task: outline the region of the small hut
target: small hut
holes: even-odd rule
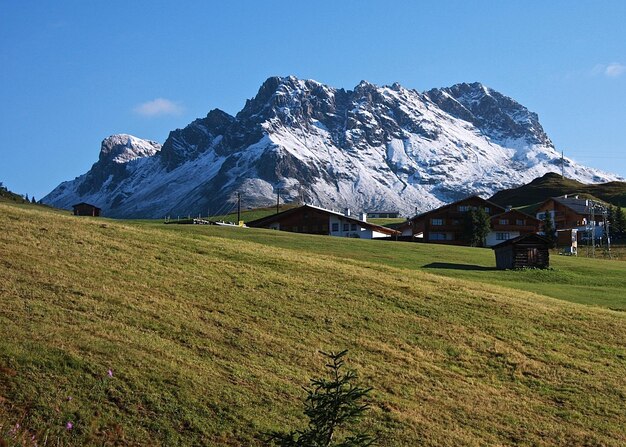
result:
[[[73,207],[73,214],[77,216],[86,216],[99,217],[101,212],[101,208],[99,208],[94,205],[83,202],[71,206]]]
[[[495,253],[496,261],[496,267],[501,270],[508,269],[531,268],[545,268],[549,267],[549,253],[550,241],[544,237],[534,233],[520,236],[503,242],[492,247]]]

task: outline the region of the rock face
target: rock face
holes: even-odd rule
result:
[[[550,171],[561,172],[561,159],[539,122],[538,116],[513,100],[479,83],[461,84],[422,93],[396,85],[379,87],[363,81],[352,90],[335,89],[312,80],[302,80],[292,77],[270,77],[235,117],[216,109],[182,129],[173,130],[163,145],[126,135],[114,135],[103,141],[99,160],[88,173],[60,185],[42,200],[46,203],[65,208],[81,201],[93,203],[102,208],[105,215],[113,217],[156,217],[227,212],[232,208],[237,192],[241,192],[245,206],[264,206],[273,204],[278,187],[285,201],[302,199],[312,204],[335,209],[347,207],[357,210],[398,209],[405,215],[426,210],[471,194],[489,196],[499,190],[523,184]],[[565,159],[564,168],[567,177],[588,183],[605,182],[622,178]]]

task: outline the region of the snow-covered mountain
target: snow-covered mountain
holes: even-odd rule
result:
[[[65,208],[82,201],[92,203],[102,208],[105,215],[113,217],[157,217],[228,211],[240,191],[246,206],[272,205],[279,187],[285,201],[299,200],[334,209],[351,208],[357,210],[399,209],[405,215],[429,209],[471,194],[489,196],[499,190],[523,184],[550,171],[561,172],[561,157],[538,121],[538,116],[513,100],[479,83],[461,84],[421,93],[396,84],[379,87],[363,81],[352,90],[336,89],[312,80],[302,80],[292,77],[269,77],[235,117],[216,109],[182,129],[173,130],[163,145],[126,135],[114,135],[103,141],[99,159],[86,174],[61,184],[43,199],[45,203]],[[565,158],[565,176],[587,183],[623,180],[618,176],[580,165]]]

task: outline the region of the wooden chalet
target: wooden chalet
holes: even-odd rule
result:
[[[253,221],[247,222],[247,226],[252,227],[265,228],[291,232],[367,239],[386,238],[400,235],[398,231],[382,226],[366,222],[367,216],[363,213],[359,219],[350,215],[348,210],[344,214],[311,205],[304,205],[299,207],[291,209]]]
[[[485,246],[492,246],[513,238],[527,234],[539,232],[540,221],[536,217],[511,209],[506,209],[496,204],[476,196],[472,196],[419,215],[410,220],[412,227],[413,237],[418,241],[454,245],[469,245],[463,236],[465,224],[464,219],[466,213],[473,209],[483,208],[490,217],[490,233],[486,236]]]
[[[594,227],[594,232],[595,237],[601,237],[603,234],[603,223],[602,208],[596,208],[595,215],[595,221],[591,224],[591,216],[592,212],[590,204],[591,201],[587,199],[580,199],[579,196],[571,196],[565,195],[558,197],[552,197],[544,201],[536,210],[536,217],[543,222],[546,213],[550,214],[556,230],[566,230],[577,229],[579,237],[586,233],[588,225]]]
[[[492,247],[494,251],[496,259],[496,268],[502,270],[508,269],[531,268],[545,268],[549,267],[549,251],[550,241],[544,237],[537,234],[527,234],[503,242]]]
[[[429,211],[414,217],[410,220],[412,227],[413,237],[418,241],[454,245],[469,245],[463,236],[464,232],[464,217],[466,213],[473,209],[483,208],[487,214],[491,217],[505,213],[505,208],[481,198],[477,196],[472,196],[453,203]]]
[[[541,223],[536,217],[526,214],[518,210],[509,209],[503,213],[490,217],[490,226],[491,230],[486,239],[486,246],[490,247],[498,244],[504,241],[520,236],[539,232]]]
[[[73,209],[73,214],[77,216],[86,216],[99,217],[101,213],[101,208],[97,207],[94,205],[83,202],[71,206]]]

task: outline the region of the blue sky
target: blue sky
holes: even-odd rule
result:
[[[0,0],[0,134],[0,181],[16,192],[42,197],[59,183],[85,173],[97,159],[102,138],[118,132],[163,142],[171,129],[182,127],[216,107],[235,114],[269,76],[291,74],[350,89],[363,79],[381,85],[396,82],[419,91],[461,82],[481,81],[538,113],[541,122],[558,149],[579,162],[626,176],[626,2],[620,1],[337,1],[185,1],[177,2],[141,1],[61,1],[53,2]]]

